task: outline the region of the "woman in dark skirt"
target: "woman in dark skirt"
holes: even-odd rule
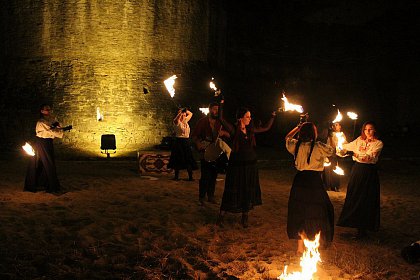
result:
[[[367,235],[367,230],[374,231],[378,231],[380,224],[380,183],[376,164],[384,144],[377,138],[375,124],[372,122],[366,122],[362,127],[361,135],[355,140],[347,144],[343,144],[343,154],[347,151],[352,151],[354,163],[349,180],[346,197],[342,211],[337,224],[339,226],[359,229],[355,238],[363,238]]]
[[[271,128],[275,115],[275,111],[266,126],[262,127],[253,127],[251,120],[251,112],[246,108],[240,108],[237,112],[236,116],[237,122],[234,127],[223,118],[223,110],[221,105],[220,110],[220,118],[224,127],[229,133],[232,139],[232,148],[226,173],[225,186],[217,224],[223,227],[223,220],[226,212],[237,213],[242,213],[241,223],[244,228],[248,227],[248,212],[255,206],[262,204],[261,194],[257,164],[257,156],[255,150],[256,143],[255,138],[255,133],[265,132]]]
[[[298,171],[294,178],[289,197],[288,208],[287,231],[289,239],[297,239],[297,253],[303,253],[304,249],[303,238],[314,239],[317,233],[321,231],[321,241],[327,244],[332,241],[334,232],[334,211],[333,206],[323,185],[321,175],[325,158],[334,154],[335,148],[318,141],[316,141],[317,137],[317,130],[315,124],[307,122],[291,130],[286,136],[286,148],[294,157],[295,166]],[[297,140],[293,137],[298,133]]]
[[[168,168],[174,169],[175,173],[174,180],[179,180],[179,171],[187,168],[188,176],[188,180],[191,181],[193,180],[193,170],[197,170],[197,165],[195,160],[194,160],[191,148],[191,144],[189,138],[190,132],[190,128],[188,123],[191,118],[193,114],[187,109],[179,110],[177,116],[174,118],[173,122],[175,133],[174,143],[172,143],[170,161],[169,159]]]

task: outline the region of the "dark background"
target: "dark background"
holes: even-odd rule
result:
[[[396,156],[418,156],[415,137],[419,130],[418,106],[419,102],[419,34],[419,1],[393,1],[246,1],[240,6],[237,1],[229,1],[226,7],[226,54],[224,78],[227,103],[241,104],[246,103],[255,109],[257,118],[264,118],[261,113],[265,110],[267,115],[273,104],[278,104],[283,89],[290,102],[301,104],[310,115],[310,119],[317,123],[321,132],[333,120],[339,107],[344,116],[348,110],[359,113],[359,119],[356,124],[356,136],[363,121],[372,120],[376,122],[380,133],[385,142],[384,153]],[[280,130],[291,127],[293,122],[283,120],[291,118],[297,121],[297,116],[281,113],[277,125],[281,126]],[[345,118],[342,124],[347,133],[348,138],[352,138],[353,122]]]

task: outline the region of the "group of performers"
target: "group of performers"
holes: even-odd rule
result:
[[[331,170],[337,165],[339,158],[351,154],[354,162],[350,176],[345,202],[337,224],[339,226],[358,229],[355,238],[364,238],[368,230],[376,231],[379,227],[379,204],[380,186],[376,164],[383,146],[383,142],[377,138],[375,123],[371,122],[364,123],[359,137],[349,143],[345,139],[339,149],[337,134],[341,132],[341,126],[339,122],[331,124],[326,143],[317,140],[318,136],[317,126],[310,122],[303,122],[289,132],[285,137],[286,148],[293,156],[297,173],[293,181],[289,197],[287,231],[289,238],[298,240],[297,251],[303,253],[303,237],[313,239],[316,233],[321,232],[321,240],[326,245],[332,241],[334,233],[334,209],[326,190],[339,191],[340,183],[339,177]],[[219,146],[218,155],[223,152],[229,153],[229,160],[227,168],[224,189],[216,225],[224,227],[224,217],[227,212],[242,214],[241,223],[243,227],[248,227],[248,212],[262,203],[257,163],[255,134],[269,130],[274,122],[275,112],[272,113],[271,117],[265,126],[255,127],[252,121],[250,109],[238,108],[236,115],[236,123],[230,124],[223,115],[224,100],[218,103],[210,103],[209,114],[199,120],[191,136],[192,140],[200,154],[201,173],[198,196],[199,204],[216,203],[214,195],[217,175],[217,156],[213,161],[205,158],[208,147]],[[177,157],[178,144],[174,144],[172,159]],[[324,167],[325,162],[331,162],[329,169]],[[193,166],[192,162],[183,166]],[[174,179],[178,179],[177,172]],[[185,153],[191,154],[190,150]]]
[[[379,229],[380,213],[380,184],[376,165],[383,146],[382,141],[378,139],[374,122],[364,123],[359,137],[349,143],[345,143],[339,148],[333,134],[341,131],[341,125],[337,123],[331,125],[332,130],[326,143],[317,140],[318,136],[317,127],[312,122],[302,122],[285,136],[286,149],[292,154],[297,171],[291,187],[288,205],[287,233],[289,238],[297,240],[297,252],[303,253],[303,236],[313,239],[316,233],[321,232],[321,239],[327,244],[332,241],[334,233],[334,210],[326,189],[338,191],[339,182],[329,170],[324,170],[324,162],[330,160],[332,167],[339,157],[351,153],[354,163],[349,179],[346,197],[337,225],[358,229],[356,238],[364,238],[368,230],[375,231]],[[209,104],[209,114],[198,121],[191,135],[192,140],[200,155],[201,176],[199,180],[198,200],[200,205],[207,203],[217,203],[214,195],[218,169],[217,160],[222,153],[228,158],[224,190],[216,225],[223,227],[225,212],[242,213],[241,223],[244,228],[248,227],[248,212],[262,203],[257,162],[255,134],[268,131],[272,126],[276,113],[272,111],[270,120],[264,126],[254,126],[250,110],[242,107],[237,110],[235,123],[231,124],[225,119],[223,111],[224,100]],[[53,141],[55,137],[62,138],[64,129],[51,114],[51,107],[44,103],[40,109],[41,116],[36,126],[36,155],[29,164],[24,187],[25,191],[36,192],[38,186],[45,186],[47,192],[56,193],[62,191],[57,177],[54,156]],[[197,169],[190,143],[190,128],[188,123],[193,114],[187,109],[179,110],[173,121],[175,136],[169,166],[175,170],[175,180],[179,180],[179,170],[187,169],[189,180],[193,180],[193,170]],[[208,153],[212,148],[214,156]]]
[[[325,185],[321,176],[326,158],[331,158],[338,154],[342,156],[348,152],[352,153],[354,164],[350,175],[345,202],[337,224],[339,226],[357,229],[356,239],[366,238],[367,230],[377,231],[379,227],[380,199],[380,188],[378,172],[376,165],[383,146],[382,141],[377,138],[376,129],[374,122],[367,122],[363,124],[360,136],[350,143],[343,143],[342,149],[317,141],[317,127],[312,123],[306,122],[291,130],[286,137],[286,148],[294,157],[295,166],[298,171],[294,179],[289,197],[287,230],[289,238],[298,240],[298,253],[303,252],[302,231],[312,240],[317,232],[321,231],[321,237],[325,245],[332,241],[334,232],[334,210],[331,202],[326,192]]]

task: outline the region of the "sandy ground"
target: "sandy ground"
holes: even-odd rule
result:
[[[299,260],[295,253],[295,242],[287,239],[286,230],[287,201],[294,172],[290,162],[262,161],[260,165],[261,186],[263,194],[263,205],[250,212],[250,227],[245,229],[240,226],[240,215],[227,215],[225,228],[220,228],[215,225],[219,205],[208,204],[204,207],[198,206],[197,199],[199,171],[195,172],[195,181],[172,181],[169,175],[140,176],[136,161],[58,161],[58,174],[66,193],[58,196],[43,192],[33,193],[22,192],[27,161],[22,158],[12,161],[0,161],[0,279],[275,279],[281,272],[285,264],[291,265],[288,271],[298,269]],[[381,230],[364,241],[352,240],[353,230],[337,227],[333,243],[329,248],[320,250],[322,261],[315,279],[419,279],[420,264],[412,265],[406,263],[400,256],[401,248],[420,238],[420,183],[419,164],[414,162],[384,160],[380,164],[380,174],[382,190],[381,203]],[[343,192],[329,192],[337,219],[344,201],[347,176],[342,180]],[[220,202],[224,184],[224,176],[220,174],[216,194]],[[181,178],[186,178],[186,174],[181,172]]]

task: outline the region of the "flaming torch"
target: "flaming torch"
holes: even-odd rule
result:
[[[334,133],[337,139],[337,143],[336,150],[339,151],[343,150],[343,145],[345,142],[346,141],[345,136],[343,132],[336,132]]]
[[[320,231],[315,237],[314,241],[307,240],[309,239],[304,238],[305,251],[300,259],[301,272],[296,272],[289,274],[287,272],[287,266],[285,266],[283,273],[276,279],[285,280],[309,280],[313,279],[313,275],[317,272],[317,264],[321,261],[320,254],[318,249],[320,244],[319,240],[320,238]]]
[[[30,144],[26,142],[24,146],[22,146],[23,150],[29,155],[31,156],[35,156],[35,152],[31,145]]]
[[[203,114],[208,115],[209,111],[209,108],[199,108],[199,109]]]
[[[356,113],[352,112],[347,112],[348,117],[353,120],[353,133],[352,135],[354,140],[354,138],[356,124],[358,117],[358,115]]]
[[[337,108],[337,110],[338,112],[336,117],[335,118],[332,122],[333,123],[337,123],[341,121],[343,117],[343,116]]]
[[[217,88],[215,85],[214,81],[213,83],[214,79],[213,77],[209,84],[209,87],[216,92],[217,92],[218,89]]]
[[[221,90],[220,88],[218,89],[215,84],[214,82],[214,78],[212,77],[211,81],[209,82],[209,86],[213,91],[214,89],[214,96],[217,97],[221,94]]]
[[[337,165],[333,171],[334,172],[338,175],[343,176],[344,174],[344,170],[338,166],[338,163]]]
[[[102,121],[103,119],[103,114],[100,113],[100,109],[98,106],[96,109],[97,119],[97,121]]]
[[[175,93],[174,85],[175,83],[175,79],[177,79],[177,77],[178,76],[174,75],[164,81],[165,86],[169,93],[172,99],[174,97]]]
[[[300,105],[293,104],[288,102],[288,100],[284,93],[283,94],[283,98],[280,99],[284,101],[284,111],[296,111],[300,113],[303,113],[303,107]]]

